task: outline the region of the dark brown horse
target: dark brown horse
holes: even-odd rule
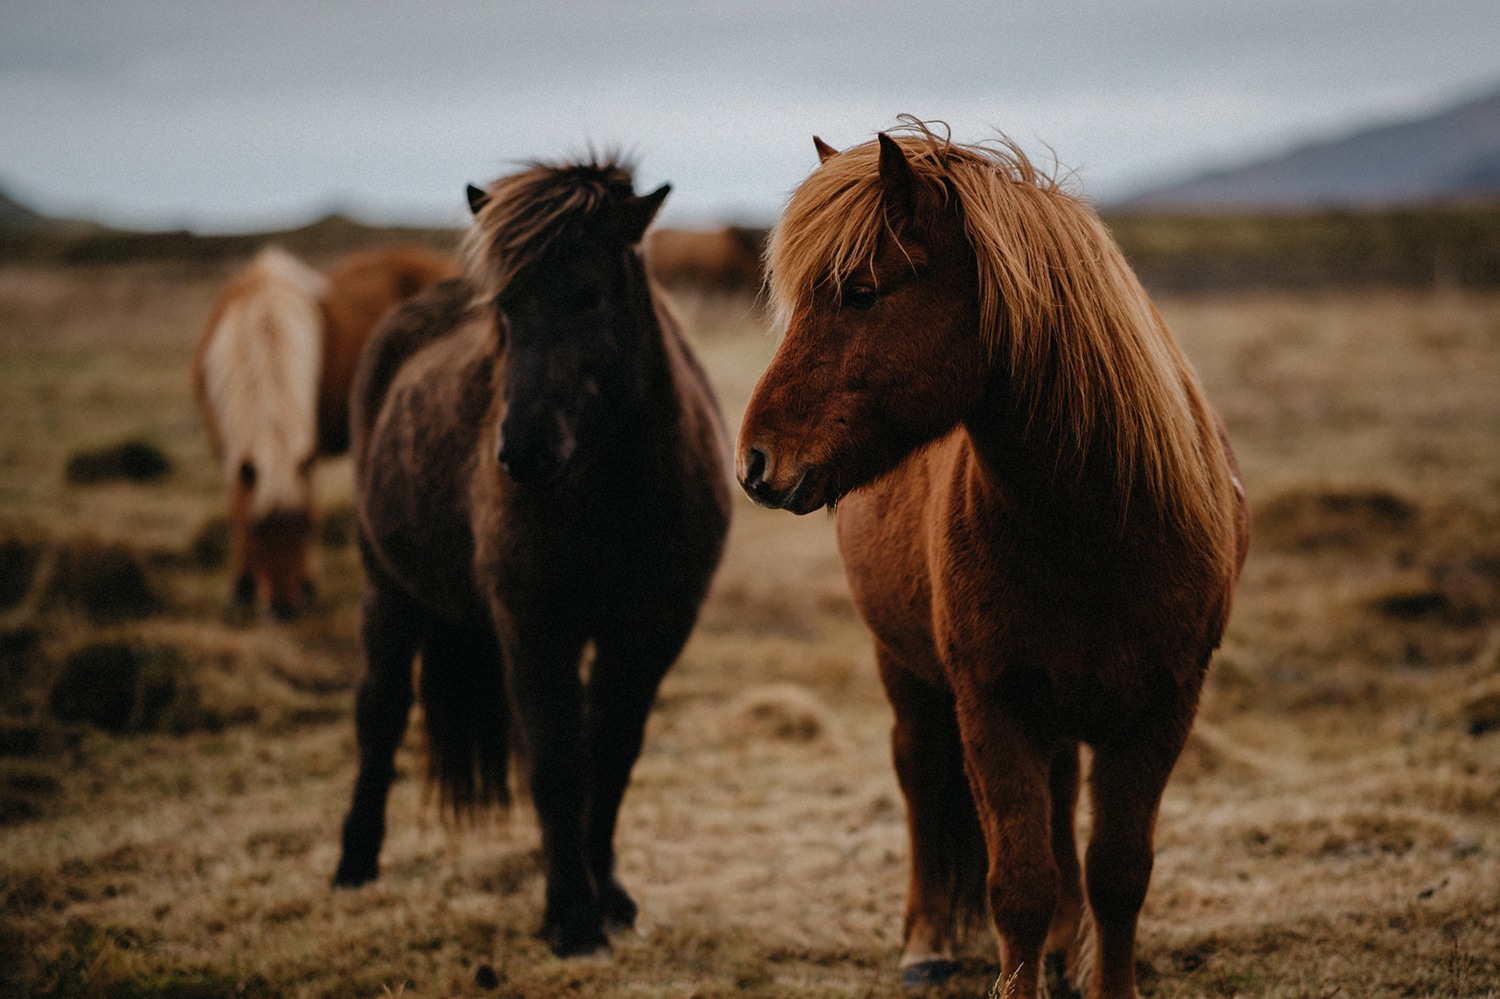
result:
[[[731,512],[721,419],[704,373],[647,279],[637,245],[669,188],[636,197],[628,168],[604,162],[530,168],[471,193],[470,276],[436,287],[388,320],[366,349],[353,394],[357,524],[368,578],[362,635],[368,669],[356,701],[360,767],[334,884],[351,887],[376,878],[388,788],[413,699],[413,658],[421,652],[418,689],[428,732],[429,775],[459,814],[507,798],[508,752],[519,751],[542,832],[547,887],[543,932],[560,956],[606,948],[605,926],[632,924],[638,907],[615,878],[613,838],[618,812],[659,683],[687,640],[721,551]],[[590,644],[594,651],[585,686],[581,658]]]
[[[1161,795],[1191,726],[1210,655],[1220,641],[1249,534],[1245,500],[1227,440],[1188,363],[1093,211],[1043,176],[1014,148],[954,145],[909,119],[906,131],[838,153],[818,142],[822,165],[797,189],[773,235],[769,255],[772,297],[788,326],[776,356],[754,390],[740,433],[737,470],[743,487],[761,504],[802,513],[837,504],[837,535],[854,598],[872,633],[881,676],[896,715],[892,749],[907,805],[911,856],[902,963],[908,986],[939,981],[952,973],[955,930],[988,907],[998,936],[1006,995],[1036,996],[1043,953],[1064,952],[1091,996],[1134,997],[1133,941],[1153,862],[1153,828]],[[1092,832],[1082,868],[1073,839],[1082,743],[1091,746]]]
[[[228,285],[216,303],[200,339],[193,367],[197,400],[231,500],[233,599],[248,606],[263,596],[277,616],[290,617],[299,611],[313,588],[308,551],[315,521],[311,472],[317,458],[342,454],[349,446],[348,411],[352,375],[363,346],[378,322],[392,309],[434,283],[457,275],[460,269],[451,258],[418,245],[354,252],[323,275],[280,248],[267,247]]]

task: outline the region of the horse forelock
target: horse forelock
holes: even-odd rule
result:
[[[1123,510],[1139,487],[1173,522],[1219,534],[1225,517],[1226,472],[1198,380],[1091,204],[1035,165],[1007,138],[975,145],[954,143],[925,123],[903,118],[903,126],[887,134],[899,142],[917,178],[941,191],[957,212],[977,263],[981,336],[992,364],[1005,365],[1029,438],[1057,449],[1058,473],[1100,454],[1113,466]],[[880,237],[890,226],[884,209],[877,142],[871,141],[831,156],[798,187],[771,236],[767,252],[768,285],[779,321],[785,326],[798,305],[825,282],[837,286],[873,260]]]
[[[313,455],[316,440],[318,387],[322,361],[322,316],[318,301],[326,286],[321,274],[285,253],[274,249],[262,252],[242,278],[225,294],[202,354],[202,379],[205,398],[213,412],[225,480],[233,483],[245,461],[254,464],[256,475],[251,514],[260,517],[273,510],[299,510],[310,501],[302,464]]]
[[[633,197],[633,166],[611,156],[578,162],[557,164],[534,163],[525,169],[491,183],[485,192],[486,198],[464,239],[463,252],[473,282],[488,297],[497,295],[560,240],[577,229],[579,223],[598,214],[606,205]]]

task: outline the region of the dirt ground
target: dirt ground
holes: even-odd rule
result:
[[[328,889],[355,767],[351,710],[361,572],[349,535],[347,462],[324,466],[321,595],[312,613],[290,625],[228,612],[221,497],[188,388],[191,346],[225,271],[221,265],[126,264],[86,268],[0,266],[0,991],[8,995],[113,996],[895,997],[905,859],[903,808],[887,758],[888,712],[841,574],[828,519],[762,511],[738,499],[730,548],[694,638],[664,686],[618,832],[621,878],[642,904],[642,920],[607,959],[559,962],[532,936],[542,910],[535,824],[525,804],[474,829],[450,828],[424,791],[417,733],[402,751],[380,881],[352,892]],[[1138,945],[1143,994],[1166,997],[1493,997],[1500,993],[1500,295],[1453,292],[1212,295],[1159,302],[1229,424],[1256,510],[1255,542],[1195,733],[1162,806],[1156,867]],[[732,426],[775,344],[745,298],[679,297]],[[69,482],[68,458],[125,440],[148,441],[172,466],[156,481]],[[970,941],[961,975],[938,996],[986,996],[996,975],[993,939],[983,931]],[[117,567],[109,593],[136,586],[138,602],[100,601],[81,567]]]

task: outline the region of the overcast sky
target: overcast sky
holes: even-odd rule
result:
[[[498,0],[369,0],[0,0],[0,189],[49,214],[95,217],[124,226],[222,231],[299,223],[336,209],[374,220],[461,223],[465,182],[490,180],[523,159],[564,157],[592,147],[625,149],[639,161],[639,186],[674,183],[665,218],[683,224],[720,219],[770,221],[794,185],[814,166],[813,132],[839,147],[867,139],[902,113],[946,120],[964,142],[1004,131],[1035,156],[1060,162],[1090,195],[1107,202],[1158,182],[1447,106],[1500,86],[1500,3],[1495,0],[1008,0],[742,0],[696,3],[679,0]]]

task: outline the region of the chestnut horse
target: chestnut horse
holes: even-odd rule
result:
[[[413,703],[413,656],[421,654],[418,688],[427,732],[429,776],[459,816],[508,799],[508,754],[513,745],[523,762],[541,829],[546,881],[543,932],[558,955],[585,954],[607,948],[606,927],[632,925],[638,907],[615,877],[613,839],[617,816],[659,683],[683,647],[720,556],[731,513],[723,427],[708,380],[646,275],[638,244],[669,188],[636,197],[629,168],[608,162],[532,166],[470,195],[477,216],[468,239],[469,277],[439,285],[393,315],[370,342],[357,377],[353,402],[357,523],[367,580],[362,634],[367,670],[358,693],[356,719],[360,764],[334,884],[352,887],[376,878],[393,763]],[[583,682],[580,662],[590,644],[594,654]]]
[[[290,617],[299,610],[312,590],[307,554],[313,525],[311,470],[316,457],[338,455],[348,449],[348,397],[355,364],[372,329],[393,307],[435,282],[458,274],[455,262],[422,247],[402,247],[353,253],[322,275],[280,248],[268,247],[221,294],[200,337],[194,368],[195,394],[231,499],[233,592],[237,603],[252,604],[263,595],[278,616]]]
[[[838,541],[855,602],[873,635],[878,668],[895,714],[893,759],[907,805],[910,859],[902,964],[909,987],[941,981],[954,972],[954,933],[988,906],[1010,995],[1037,996],[1043,955],[1062,951],[1090,996],[1134,997],[1133,941],[1153,862],[1153,830],[1161,794],[1189,732],[1210,656],[1220,641],[1249,537],[1245,498],[1223,428],[1163,322],[1092,209],[1041,174],[1014,147],[955,145],[909,118],[903,130],[838,153],[817,140],[822,165],[797,189],[770,239],[770,291],[787,331],[748,404],[737,447],[740,483],[758,504],[800,513],[836,505]],[[1092,829],[1082,870],[1073,837],[1082,743],[1091,747]]]

